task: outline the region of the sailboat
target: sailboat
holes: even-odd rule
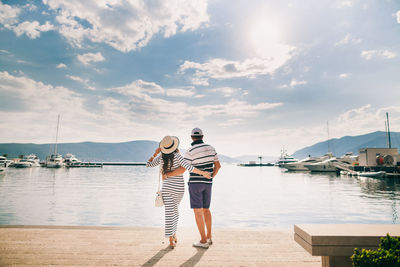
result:
[[[64,166],[64,162],[62,157],[61,155],[57,153],[57,147],[58,137],[59,125],[60,115],[58,115],[57,128],[56,135],[56,139],[54,147],[54,153],[47,157],[46,162],[46,167],[49,168],[59,168]]]

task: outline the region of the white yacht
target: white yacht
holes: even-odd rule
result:
[[[27,156],[26,159],[29,162],[31,162],[32,167],[40,167],[40,160],[35,154],[31,154]]]
[[[7,163],[9,162],[7,161],[6,157],[0,156],[0,171],[5,171],[7,169],[8,165]]]
[[[277,166],[282,167],[284,163],[285,164],[288,163],[297,162],[298,160],[294,158],[293,157],[288,155],[285,149],[282,149],[281,151],[281,155],[277,162],[276,161],[275,166]]]
[[[14,163],[14,167],[17,168],[28,168],[32,167],[32,162],[28,161],[27,158],[23,158],[21,159],[17,162]]]
[[[297,162],[284,163],[284,164],[280,167],[285,168],[290,171],[309,171],[309,169],[305,167],[305,165],[309,165],[315,163],[321,162],[328,159],[333,157],[334,156],[330,153],[328,153],[321,157],[310,157],[310,156],[304,159]]]
[[[74,154],[69,153],[64,157],[64,162],[66,166],[67,167],[71,167],[78,166],[83,162],[79,160],[73,155]]]
[[[339,160],[337,158],[333,157],[331,158],[320,162],[309,164],[303,165],[312,172],[336,172],[337,170],[336,166],[339,162]]]
[[[346,154],[339,158],[340,161],[351,165],[356,162],[358,162],[358,155],[354,155],[352,152],[347,152]]]
[[[32,154],[30,154],[22,159],[18,162],[15,162],[14,165],[15,168],[25,168],[36,167],[40,167],[39,160],[39,159],[36,155]]]
[[[62,156],[58,154],[52,154],[52,155],[47,157],[46,162],[46,167],[49,168],[59,168],[64,166],[64,162]]]

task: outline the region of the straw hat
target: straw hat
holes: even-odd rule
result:
[[[165,154],[169,154],[173,152],[178,148],[179,144],[179,140],[177,137],[173,136],[165,136],[161,141],[159,146],[161,150],[161,152]]]

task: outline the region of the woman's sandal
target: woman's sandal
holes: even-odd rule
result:
[[[169,247],[172,249],[174,249],[176,245],[176,242],[174,237],[170,237],[170,242]]]

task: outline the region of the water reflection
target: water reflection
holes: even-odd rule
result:
[[[400,192],[400,184],[398,180],[390,179],[357,178],[332,174],[320,174],[285,172],[277,167],[246,168],[229,165],[224,165],[214,182],[212,204],[215,227],[291,227],[296,223],[398,223],[398,215]],[[163,209],[154,207],[154,199],[157,186],[157,170],[137,166],[133,167],[121,166],[107,166],[103,168],[49,169],[43,168],[21,169],[8,169],[6,173],[0,173],[0,224],[91,225],[158,226],[163,225]],[[194,217],[189,205],[187,190],[180,206],[180,225],[195,227]]]

